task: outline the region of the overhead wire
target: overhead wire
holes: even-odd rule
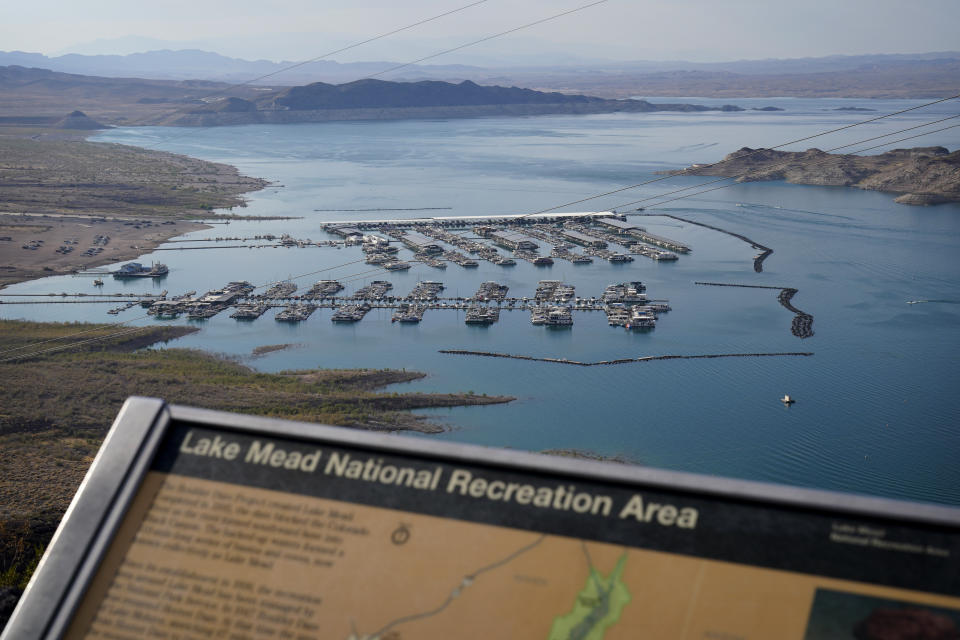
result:
[[[353,49],[396,34],[428,23],[490,1],[491,0],[478,0],[469,4],[460,7],[410,24],[352,44],[288,66],[229,87],[221,91],[205,96],[205,98],[209,98],[226,93],[234,89],[254,83],[321,60]]]
[[[457,51],[534,26],[541,24],[608,2],[610,0],[596,0],[596,1],[541,19],[482,38],[477,40],[432,54],[409,62],[403,63],[373,74],[364,77],[364,79],[377,77],[415,64]]]
[[[868,138],[832,148],[825,153],[896,135],[908,131],[914,130],[960,117],[960,113],[918,125],[904,128],[885,134]],[[625,207],[642,202],[656,199],[729,180],[733,180],[743,175],[739,174],[735,176],[724,177],[719,179],[649,197],[644,199],[618,205],[612,209]],[[802,141],[872,122],[918,108],[914,107],[887,114],[811,136],[807,136],[798,140]],[[857,150],[856,153],[872,150],[881,147],[959,127],[959,124],[930,131],[926,131],[921,133]],[[96,328],[79,332],[67,336],[63,336],[1,351],[0,355],[30,348],[51,342],[66,339],[101,329]],[[288,280],[294,280],[360,263],[364,260],[354,260],[289,277]],[[668,203],[736,185],[736,183],[702,190],[655,203],[645,208],[655,208]],[[349,275],[343,278],[359,278],[374,273],[381,272],[386,273],[390,270],[383,268],[379,268]],[[29,354],[23,354],[6,359],[0,360],[0,364],[15,359],[32,357],[48,351],[42,351]],[[106,326],[118,326],[149,317],[148,314]],[[266,283],[256,286],[255,290],[279,283],[284,280],[272,280]],[[535,212],[518,216],[517,220],[542,213],[543,212]],[[832,157],[827,157],[812,163],[814,165],[830,161]],[[772,150],[792,143],[792,142],[766,148]],[[608,195],[634,187],[628,187],[623,189],[603,194]],[[921,106],[929,106],[945,100],[938,100]],[[434,218],[413,218],[409,220],[431,220]],[[659,178],[653,181],[657,181],[675,176],[671,175]],[[561,205],[545,211],[550,211],[567,205]],[[719,163],[713,163],[704,167],[714,166]],[[786,166],[790,162],[786,162],[781,165]],[[757,152],[765,150],[758,148]],[[82,342],[72,344],[84,344]]]
[[[52,347],[36,352],[14,356],[8,358],[0,359],[0,364],[16,360],[27,358],[32,358],[45,353],[53,352],[63,350],[96,341],[98,341],[129,334],[151,328],[147,326],[138,326],[140,327],[127,328],[123,331],[117,332],[80,341],[73,342],[69,344]]]
[[[375,73],[360,77],[356,81],[375,78],[388,73],[501,37],[525,29],[563,17],[609,1],[610,0],[596,0],[592,2],[513,28],[407,62],[396,65]],[[213,97],[223,95],[232,90],[283,72],[295,68],[311,63],[330,56],[426,23],[466,9],[490,0],[482,0],[392,31],[381,35],[311,59],[232,86],[226,89],[206,95],[198,99],[202,101],[207,100]],[[186,133],[180,136],[176,136],[157,142],[152,145],[142,145],[146,148],[150,148],[190,135]],[[169,118],[185,109],[177,109],[168,113],[165,117]],[[147,119],[126,125],[143,124]],[[154,121],[157,116],[150,116]]]
[[[477,5],[485,3],[490,0],[479,0],[463,6],[350,45],[315,57],[257,77],[204,96],[198,99],[205,100],[226,93],[232,90],[317,61],[384,38],[459,12]],[[596,0],[596,1],[486,37],[412,61],[395,66],[363,78],[372,78],[431,59],[534,26],[604,3],[610,0]],[[150,316],[145,315],[108,326],[117,326]],[[0,355],[28,348],[28,346],[21,347],[0,351]],[[42,344],[67,338],[59,337],[32,344]],[[332,267],[308,274],[301,274],[298,278],[338,267]],[[147,148],[171,141],[168,139],[152,145],[143,145]],[[274,281],[260,286],[265,287],[280,281]],[[178,109],[169,114],[173,115],[183,110]],[[87,332],[78,332],[75,336]]]
[[[955,99],[960,97],[960,93],[955,95],[868,119],[812,135],[796,139],[774,146],[755,149],[741,156],[745,158],[759,153],[765,150],[776,150],[786,146],[799,143],[873,122]],[[527,214],[529,216],[547,213],[562,208],[575,205],[662,181],[674,176],[666,175],[616,189],[599,194],[568,202]],[[721,161],[704,164],[701,168],[707,168],[718,165]]]
[[[284,72],[363,45],[459,12],[490,0],[479,0],[463,6],[404,26],[347,46],[251,79],[205,96],[200,99],[207,99]],[[397,65],[364,77],[372,78],[485,42],[608,2],[610,0],[596,0],[596,1],[528,23],[408,62]],[[866,124],[926,107],[960,97],[960,94],[951,96],[860,121],[808,136],[799,138],[771,147],[765,150],[773,150]],[[674,176],[668,175],[639,183],[520,216],[522,218],[533,216],[618,193],[664,180]],[[349,265],[361,261],[354,261],[295,276],[295,279]],[[93,329],[66,336],[58,337],[31,344],[34,346],[81,335],[98,329]],[[676,193],[730,179],[722,179],[671,192],[665,195]],[[832,149],[838,149],[895,134],[887,134]],[[144,315],[107,326],[117,326],[148,317]],[[31,347],[28,345],[0,351],[0,354],[9,353]],[[664,196],[661,195],[617,206],[621,207]],[[654,206],[681,199],[687,196],[683,196],[659,203]],[[765,149],[757,149],[746,154],[747,156],[761,152]],[[281,281],[272,281],[256,288],[265,287]],[[932,124],[928,123],[900,131],[909,130]],[[717,189],[710,189],[688,195],[696,195]],[[705,169],[714,166],[720,162],[704,165]],[[387,271],[382,268],[371,271]],[[936,131],[919,134],[926,135]],[[920,135],[902,139],[911,139]],[[936,122],[951,119],[945,118]],[[947,127],[938,131],[954,127]]]
[[[466,5],[418,21],[354,43],[347,46],[324,53],[304,61],[297,62],[282,68],[229,86],[196,98],[195,100],[205,101],[218,96],[225,96],[236,89],[255,83],[286,72],[359,47],[428,23],[490,1],[491,0],[477,0]],[[180,108],[168,112],[167,117],[174,115],[184,110]],[[135,126],[146,121],[142,119],[138,122],[129,123],[125,126]],[[151,116],[152,120],[158,116]]]
[[[960,117],[960,113],[912,127],[900,129],[896,131],[824,150],[823,153],[829,153],[875,140],[893,136],[904,132],[926,127],[942,122]],[[657,195],[617,205],[613,209],[626,207],[682,192],[725,181],[737,179],[747,174],[739,174],[732,176],[727,176]],[[858,150],[857,153],[892,144],[908,139],[919,137],[952,128],[953,126],[930,131],[896,141],[888,141],[874,147]],[[794,161],[786,160],[763,168],[769,171],[775,171],[788,166]],[[743,159],[760,152],[771,150],[761,148],[749,153],[738,156],[738,160]],[[808,164],[814,166],[830,160],[829,158],[825,158]],[[697,171],[714,166],[720,163],[697,166]],[[663,177],[664,179],[684,175],[678,172]]]
[[[889,145],[959,127],[960,125],[952,125],[950,126],[910,136],[896,140],[884,142],[878,145],[857,150],[855,153],[860,153]],[[645,207],[645,209],[655,208],[667,203],[710,192],[739,185],[741,183],[733,183],[707,189],[665,200]],[[747,174],[741,174],[737,176],[728,177],[700,184],[696,187],[700,187],[723,181],[735,179]],[[814,166],[831,161],[833,157],[828,157],[812,162],[807,166]],[[619,205],[613,209],[635,204],[642,201],[638,201]],[[654,196],[644,200],[655,199],[663,196]],[[845,146],[854,146],[866,141],[864,141]],[[788,162],[780,166],[788,166]]]

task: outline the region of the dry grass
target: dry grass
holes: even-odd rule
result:
[[[66,344],[84,339],[106,338],[69,349],[0,363],[0,621],[2,625],[4,588],[17,590],[53,532],[122,403],[130,395],[162,397],[170,402],[208,408],[379,430],[413,429],[430,432],[440,428],[408,413],[407,409],[507,402],[512,398],[479,396],[474,394],[374,393],[373,389],[422,377],[422,373],[385,370],[311,370],[263,374],[227,358],[184,349],[143,349],[196,330],[188,327],[146,327],[132,334],[111,337],[118,329],[105,325],[61,324],[0,320],[0,360]]]
[[[130,216],[170,216],[201,215],[214,208],[226,208],[244,205],[239,194],[264,188],[266,181],[241,176],[234,167],[175,154],[114,144],[60,139],[38,139],[0,134],[0,211],[47,213],[89,213]]]

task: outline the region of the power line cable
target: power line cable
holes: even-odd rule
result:
[[[862,152],[920,137],[934,133],[960,127],[960,125],[952,125],[939,129],[907,137],[858,150],[856,153]],[[664,204],[709,192],[731,187],[736,186],[741,183],[728,184],[681,196],[660,202],[655,203],[645,208],[647,209],[659,207]],[[817,162],[809,163],[814,166],[832,160],[832,158],[825,158]],[[697,186],[702,186],[721,181],[717,180],[699,185]],[[731,178],[725,178],[722,180],[727,180]]]
[[[778,145],[766,149],[773,150],[797,142],[811,139],[896,115],[960,97],[960,94],[952,97],[938,100],[869,119],[824,132],[816,134]],[[525,214],[516,219],[520,219],[548,212],[566,206],[620,192],[646,184],[666,179],[675,176],[664,176],[644,183],[633,185],[578,201],[536,212]],[[879,136],[876,136],[831,149],[831,151],[856,145],[934,124],[955,118],[960,116],[955,115],[929,122],[921,125],[917,125]],[[954,128],[960,125],[955,125],[930,131],[858,150],[857,152],[861,152],[923,136]],[[297,279],[340,268],[364,261],[362,260],[355,260],[294,276],[288,279]],[[64,336],[0,352],[0,354],[7,353],[70,337],[97,330],[92,329],[68,336]],[[705,190],[657,203],[648,208],[656,207],[674,201],[734,185],[725,185],[720,187]],[[672,191],[645,199],[645,200],[656,199],[664,196],[689,190],[691,186],[684,189]],[[374,272],[388,272],[389,270],[381,268],[346,276],[348,278]],[[150,316],[148,314],[108,326],[117,326]],[[697,188],[722,181],[728,180],[733,178],[722,178],[692,187]],[[279,280],[260,285],[255,288],[263,288],[283,281]],[[632,205],[642,201],[637,201],[620,205],[616,208]],[[413,218],[409,220],[431,220],[434,218]],[[757,153],[765,149],[757,149],[750,153]],[[707,165],[705,167],[714,166],[720,162]],[[28,356],[16,356],[15,359]],[[825,158],[822,162],[827,161],[831,158]],[[0,363],[8,361],[0,359]]]
[[[951,100],[960,98],[960,93],[952,96],[861,121],[812,135],[789,141],[776,146],[755,149],[741,157],[748,157],[766,150],[774,150],[794,144],[866,124]],[[546,213],[562,208],[585,202],[669,179],[674,176],[667,175],[634,184],[596,195],[569,202],[525,215],[524,217]],[[703,165],[705,169],[716,165],[723,161],[719,161]]]
[[[487,2],[490,0],[479,0],[463,6],[384,33],[333,51],[328,52],[315,57],[257,77],[227,88],[220,92],[211,94],[202,99],[213,97],[243,86],[254,83],[293,69],[298,68],[370,43],[425,24]]]
[[[198,97],[196,100],[204,101],[219,96],[224,96],[234,90],[280,74],[362,46],[428,23],[490,1],[491,0],[478,0],[469,4],[460,7],[392,30],[349,45],[345,47],[321,54],[315,57],[308,59],[227,87],[223,89]],[[177,109],[169,112],[168,117],[184,110]]]
[[[638,200],[617,205],[614,209],[630,206],[659,198],[729,180],[735,180],[748,174],[743,174],[724,177]],[[960,117],[960,113],[944,118],[881,135],[825,150],[824,153],[830,153],[842,149],[902,133]],[[773,171],[789,166],[793,160],[786,160],[763,169]],[[904,139],[909,139],[942,131],[954,127],[947,127],[943,129],[934,130]],[[870,148],[871,149],[888,144],[893,144],[900,141],[890,141]],[[812,162],[811,165],[816,165],[829,159]],[[675,177],[683,173],[676,173],[665,177]],[[748,157],[752,154],[745,154],[739,158]],[[720,163],[715,163],[704,167],[715,166]],[[765,149],[757,149],[757,153]],[[861,149],[861,152],[869,149]]]
[[[601,4],[608,2],[610,0],[597,0],[594,2],[584,5],[538,20],[513,28],[455,47],[426,56],[409,62],[403,63],[368,76],[364,79],[373,78],[409,66],[463,49],[531,27],[551,21],[586,9]]]
[[[15,360],[32,358],[45,353],[58,351],[82,345],[87,343],[125,335],[151,328],[148,326],[139,326],[141,327],[127,328],[123,331],[113,333],[67,344],[49,348],[40,351],[14,356],[0,360],[0,364]]]
[[[138,319],[149,317],[149,314],[147,314],[136,318],[106,325],[100,326],[94,328],[36,342],[18,347],[0,350],[0,355],[34,347],[65,339],[82,335],[101,330],[107,327],[113,327],[123,325]]]
[[[356,80],[370,79],[410,66],[457,51],[566,16],[609,1],[610,0],[594,0],[596,1],[516,27],[414,60],[394,66],[373,74],[363,76]],[[232,90],[283,72],[362,45],[463,10],[490,0],[481,0],[454,10],[412,24],[381,35],[314,58],[229,87],[221,91],[215,92],[199,98],[201,101],[224,94]],[[184,137],[189,134],[184,134],[145,146],[149,148]],[[178,109],[168,113],[166,117],[170,117],[185,110]],[[147,120],[140,120],[141,124]]]

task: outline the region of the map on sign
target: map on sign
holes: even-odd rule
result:
[[[399,640],[418,638],[541,638],[545,640],[584,640],[652,638],[791,638],[807,640],[853,637],[875,640],[870,628],[917,625],[960,630],[960,597],[955,592],[957,541],[943,532],[932,535],[887,523],[808,513],[574,477],[330,445],[183,427],[167,434],[68,628],[67,638],[202,640],[292,639]],[[920,591],[910,579],[938,585],[934,591]]]

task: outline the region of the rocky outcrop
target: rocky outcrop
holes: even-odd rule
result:
[[[673,173],[687,175],[705,175],[735,177],[738,182],[773,180],[784,180],[791,183],[826,186],[845,186],[901,194],[895,201],[903,204],[926,205],[950,202],[960,202],[960,151],[951,152],[940,146],[909,149],[897,149],[873,156],[830,154],[817,149],[810,149],[804,152],[793,152],[744,148],[728,155],[720,162],[709,165],[695,165]]]
[[[75,130],[95,130],[109,128],[102,124],[91,118],[81,111],[76,110],[54,123],[53,128]]]

